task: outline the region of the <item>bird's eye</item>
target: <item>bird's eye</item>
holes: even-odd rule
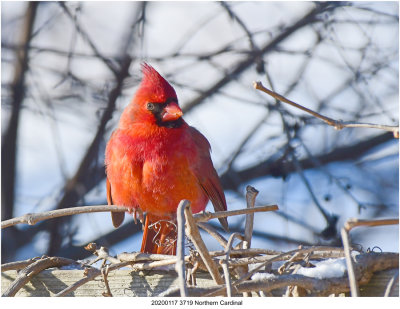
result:
[[[150,111],[154,110],[155,106],[153,103],[147,103],[146,108],[148,108],[146,109]]]

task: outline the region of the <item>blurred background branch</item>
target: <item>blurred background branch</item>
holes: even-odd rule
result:
[[[26,90],[25,87],[26,72],[29,65],[29,52],[32,32],[38,4],[32,1],[28,6],[24,18],[24,22],[21,28],[21,41],[22,49],[16,50],[14,75],[10,86],[12,105],[11,113],[4,134],[2,134],[2,146],[1,155],[2,159],[1,170],[2,183],[1,206],[1,215],[2,221],[8,219],[12,218],[15,198],[16,175],[18,132],[19,127],[21,110]],[[6,247],[10,246],[13,251],[12,241],[5,241],[17,238],[20,236],[17,230],[13,228],[3,234],[2,250]]]

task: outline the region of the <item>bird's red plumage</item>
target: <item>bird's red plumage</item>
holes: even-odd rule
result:
[[[182,118],[175,92],[171,85],[155,70],[146,63],[143,67],[143,79],[132,101],[123,112],[118,128],[113,133],[107,145],[105,162],[106,166],[108,199],[109,204],[124,205],[133,209],[138,208],[147,213],[146,226],[159,221],[163,224],[158,234],[153,230],[145,228],[142,248],[142,252],[163,253],[174,254],[175,250],[165,250],[156,244],[155,236],[161,239],[167,234],[173,234],[170,230],[164,220],[174,220],[178,204],[184,198],[191,202],[192,213],[196,213],[205,209],[210,198],[216,211],[226,210],[226,200],[218,176],[213,166],[210,156],[210,146],[206,138],[198,131],[186,123]],[[120,213],[113,213],[113,224],[118,225],[122,222]],[[165,116],[166,111],[175,110],[175,114]],[[226,219],[221,220],[221,224],[227,229]]]

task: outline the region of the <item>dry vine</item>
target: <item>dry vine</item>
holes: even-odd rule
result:
[[[189,201],[182,201],[179,205],[177,213],[178,231],[177,256],[137,253],[122,253],[116,256],[110,256],[106,247],[99,247],[93,242],[84,247],[97,257],[91,261],[79,265],[85,269],[83,278],[55,294],[56,297],[69,295],[86,283],[102,275],[105,286],[104,296],[113,296],[108,280],[108,273],[128,266],[134,271],[151,270],[170,265],[175,267],[178,278],[178,287],[163,292],[160,296],[230,296],[239,295],[250,296],[253,292],[260,296],[271,295],[274,290],[286,288],[286,292],[282,292],[283,295],[306,296],[304,295],[323,296],[351,291],[352,295],[358,295],[358,285],[367,283],[374,272],[387,269],[398,268],[398,253],[364,253],[360,252],[356,255],[350,255],[350,242],[348,242],[348,232],[356,226],[372,226],[392,224],[398,224],[398,219],[374,220],[376,221],[349,220],[343,229],[347,237],[347,241],[343,238],[344,248],[323,246],[302,247],[288,252],[282,252],[257,248],[250,248],[254,212],[276,210],[278,206],[254,206],[257,191],[248,185],[247,196],[248,208],[239,210],[215,213],[204,213],[192,215]],[[43,257],[2,265],[2,272],[10,270],[20,270],[19,275],[3,294],[3,296],[15,296],[18,292],[34,275],[47,268],[78,264],[72,260],[55,257]],[[302,267],[310,267],[310,260],[318,261],[330,258],[347,258],[350,256],[351,265],[347,259],[348,281],[345,274],[341,277],[318,279],[296,273]],[[232,232],[228,241],[204,222],[216,217],[237,215],[246,213],[246,227],[244,235]],[[220,251],[209,251],[206,246],[199,232],[199,226],[220,242],[224,249]],[[196,273],[200,270],[208,272],[214,281],[214,285],[207,288],[196,286]],[[33,214],[20,217],[25,219],[13,220],[13,224],[25,222],[35,220],[54,217],[41,214]],[[184,255],[185,233],[197,248],[188,255]],[[394,278],[388,285],[385,294],[389,295],[394,285]],[[277,269],[272,268],[273,262],[286,262]],[[79,206],[77,214],[91,209]],[[93,267],[94,262],[102,261],[100,269]],[[235,237],[241,241],[237,246],[233,245]],[[188,286],[185,272],[193,284]],[[71,210],[63,210],[70,215]],[[258,273],[258,278],[253,276]]]

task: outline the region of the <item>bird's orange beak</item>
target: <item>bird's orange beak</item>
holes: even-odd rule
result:
[[[182,116],[183,114],[182,110],[180,108],[176,102],[171,102],[165,107],[162,113],[162,121],[171,121],[176,120]]]

